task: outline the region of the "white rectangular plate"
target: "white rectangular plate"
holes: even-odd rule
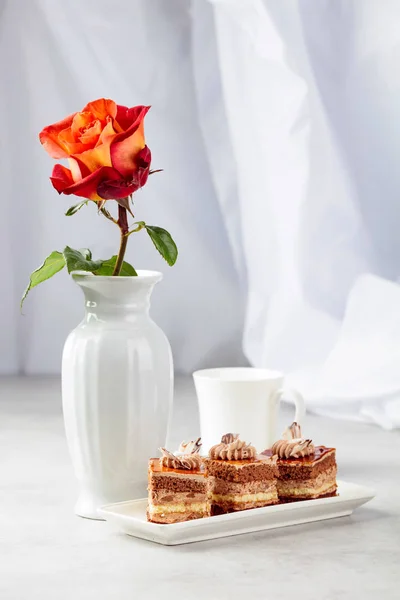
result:
[[[102,507],[99,511],[101,516],[107,520],[116,529],[129,535],[165,545],[174,545],[253,532],[345,516],[350,514],[358,507],[372,499],[375,495],[374,490],[358,485],[340,481],[338,485],[338,496],[313,500],[307,500],[253,509],[174,524],[163,525],[146,522],[147,499],[142,499],[107,505]]]

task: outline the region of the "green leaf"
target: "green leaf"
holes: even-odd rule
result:
[[[88,201],[89,200],[84,200],[75,205],[70,207],[66,212],[65,215],[67,216],[71,216],[75,214],[77,212],[85,205],[87,205]]]
[[[85,248],[81,248],[83,249],[79,249],[79,252],[83,255],[86,260],[91,260],[92,258],[92,253],[89,249]]]
[[[117,259],[117,255],[115,255],[107,261],[104,261],[99,269],[95,271],[95,275],[104,276],[112,276],[113,272]],[[137,276],[137,273],[133,267],[128,263],[124,261],[119,276]]]
[[[173,266],[177,260],[178,254],[177,246],[169,233],[165,229],[155,226],[151,226],[145,225],[147,232],[152,240],[154,245],[161,255],[166,261],[170,266]]]
[[[20,305],[21,309],[24,301],[31,289],[54,275],[63,269],[66,263],[64,256],[61,252],[53,251],[45,260],[42,265],[31,274],[29,283],[22,297]]]
[[[67,246],[66,246],[63,252],[68,272],[69,274],[73,271],[84,271],[93,272],[100,268],[103,262],[102,260],[93,261],[87,256],[91,255],[90,251],[86,249],[81,250],[75,250]]]

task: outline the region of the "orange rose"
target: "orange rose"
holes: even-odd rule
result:
[[[48,153],[54,158],[68,158],[70,170],[59,163],[55,165],[50,179],[56,190],[60,193],[77,195],[103,204],[108,199],[122,200],[144,185],[148,177],[151,159],[151,153],[145,142],[143,120],[150,107],[146,106],[127,107],[116,105],[114,101],[107,99],[98,99],[86,105],[81,112],[75,113],[58,122],[43,129],[39,136],[41,142]]]

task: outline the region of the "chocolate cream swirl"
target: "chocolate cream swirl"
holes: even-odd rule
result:
[[[184,454],[178,457],[173,454],[164,448],[159,448],[163,455],[160,459],[160,465],[163,467],[175,469],[190,470],[199,470],[202,464],[202,459],[198,453],[188,454]]]
[[[273,444],[271,450],[273,455],[276,455],[280,458],[298,458],[307,456],[313,454],[315,450],[312,440],[308,439],[297,438],[289,440],[285,439],[279,440]]]
[[[224,443],[222,442],[212,447],[209,452],[209,456],[211,459],[222,460],[244,460],[248,459],[250,460],[255,458],[257,453],[254,446],[238,439],[234,439],[231,443]],[[225,436],[221,439],[231,439]]]

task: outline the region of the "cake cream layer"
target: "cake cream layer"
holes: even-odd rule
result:
[[[312,499],[320,497],[328,494],[335,493],[337,489],[336,483],[331,483],[320,487],[319,489],[313,488],[302,488],[296,487],[290,488],[290,487],[284,490],[280,489],[279,492],[279,498],[284,499],[290,498],[305,499]]]
[[[254,494],[232,495],[226,495],[217,494],[211,493],[211,501],[217,504],[226,503],[239,505],[244,504],[251,504],[263,502],[268,502],[278,498],[277,493],[275,486],[274,488],[267,492],[259,492]]]
[[[265,506],[279,502],[276,485],[276,479],[270,479],[263,481],[252,481],[244,483],[222,480],[214,477],[210,477],[210,488],[209,497],[213,514],[217,514]]]
[[[267,493],[250,495],[246,498],[246,496],[238,496],[233,500],[225,496],[217,496],[212,499],[211,508],[211,515],[225,514],[227,513],[264,507],[278,503],[278,496],[276,491]]]
[[[315,478],[301,480],[278,480],[277,485],[278,493],[279,497],[286,497],[313,496],[317,496],[329,493],[336,490],[336,467],[332,467],[321,473]]]
[[[179,503],[173,503],[161,504],[157,505],[149,504],[148,509],[150,515],[158,514],[159,515],[171,513],[188,513],[186,512],[195,513],[193,512],[205,514],[205,513],[209,512],[208,505],[208,500],[203,502],[195,502],[189,503],[185,502]]]

